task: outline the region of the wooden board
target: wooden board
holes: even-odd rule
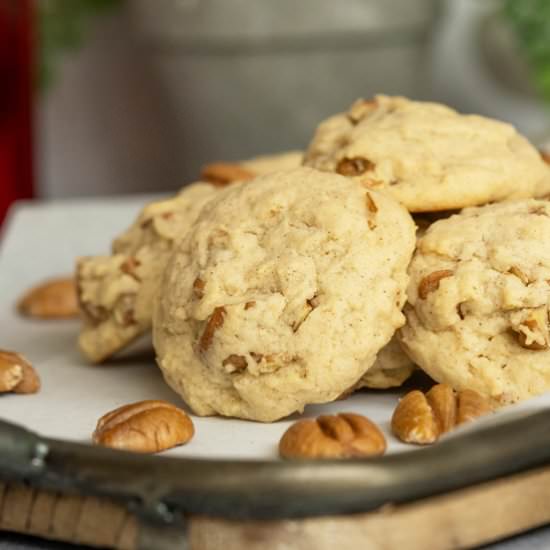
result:
[[[275,521],[233,521],[216,518],[192,516],[189,520],[188,543],[191,550],[278,550],[282,549],[311,550],[404,550],[446,550],[472,547],[491,542],[550,523],[550,466],[401,506],[387,505],[376,511],[364,514]],[[91,497],[63,495],[36,490],[17,483],[0,484],[0,529],[35,535],[56,540],[124,550],[140,549],[138,520],[117,503]]]

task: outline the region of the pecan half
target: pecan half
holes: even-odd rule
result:
[[[156,453],[188,442],[194,436],[194,427],[192,421],[184,411],[165,401],[147,400],[123,406],[112,411],[101,417],[93,434],[93,442],[99,445],[113,448],[141,453]]]
[[[403,442],[423,445],[433,443],[443,434],[449,431],[458,425],[475,419],[491,411],[488,401],[475,391],[468,389],[456,392],[449,386],[445,384],[436,384],[425,394],[417,390],[407,393],[399,402],[392,416],[391,425],[393,433]]]
[[[28,394],[38,392],[40,388],[40,380],[35,370],[29,361],[21,355],[17,353],[5,350],[0,350],[0,393],[7,392],[12,392],[22,394]]]
[[[202,169],[200,176],[202,180],[213,184],[217,186],[224,186],[237,181],[246,181],[255,177],[254,173],[244,168],[240,165],[236,163],[230,163],[218,162],[205,165]]]
[[[423,278],[420,283],[418,289],[418,294],[421,299],[426,299],[429,293],[433,292],[439,288],[440,281],[445,278],[452,276],[453,272],[450,270],[440,270],[433,272]]]
[[[76,284],[73,277],[65,277],[59,278],[51,279],[33,288],[22,296],[18,302],[17,306],[19,313],[27,317],[45,319],[57,319],[78,317],[79,311]]]
[[[341,413],[336,416],[321,416],[314,420],[301,420],[292,425],[283,435],[279,444],[279,452],[282,458],[347,458],[382,455],[386,449],[386,441],[384,435],[376,425],[366,417],[353,413]]]
[[[336,172],[342,175],[350,177],[360,175],[366,172],[371,170],[375,167],[374,163],[367,159],[362,157],[352,157],[354,158],[343,157],[338,163],[336,167]]]
[[[213,340],[214,334],[217,330],[223,326],[226,311],[224,307],[216,307],[207,322],[199,342],[199,348],[203,353],[209,348]]]

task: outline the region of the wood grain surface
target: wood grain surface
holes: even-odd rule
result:
[[[189,518],[189,542],[191,550],[295,550],[404,550],[445,550],[474,547],[501,539],[550,522],[550,468],[546,467],[397,507],[389,504],[376,511],[361,514],[292,520],[262,521],[234,521],[217,518],[193,516]],[[136,550],[139,546],[139,522],[119,504],[103,499],[38,491],[17,483],[0,483],[0,529],[34,535],[55,540],[123,550]]]

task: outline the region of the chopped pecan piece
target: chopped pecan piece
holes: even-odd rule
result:
[[[205,282],[199,278],[197,277],[194,282],[193,285],[193,292],[195,296],[199,300],[203,298],[204,294]]]
[[[518,278],[524,283],[522,284],[528,285],[530,281],[529,280],[528,276],[517,266],[513,265],[509,270],[509,273],[512,274]]]
[[[136,273],[137,268],[141,265],[140,261],[133,257],[130,257],[121,264],[120,268],[122,272],[130,276],[139,282],[141,279]]]
[[[135,309],[136,295],[132,293],[128,293],[120,295],[114,310],[114,317],[117,323],[123,326],[127,326],[136,324],[135,313]]]
[[[237,181],[246,181],[255,177],[255,174],[236,163],[227,163],[219,162],[209,164],[203,167],[201,171],[201,179],[214,185],[219,186],[224,186]]]
[[[295,333],[305,321],[313,310],[314,308],[310,300],[306,300],[306,301],[303,305],[301,310],[297,314],[296,318],[292,321],[292,329]]]
[[[370,212],[374,213],[378,212],[378,208],[374,200],[369,192],[366,192],[366,201],[367,207]]]
[[[549,342],[550,338],[546,312],[544,308],[533,311],[531,316],[525,319],[518,325],[511,327],[517,334],[519,344],[524,348],[536,351],[545,350],[549,348]]]
[[[224,307],[216,307],[207,322],[199,342],[199,348],[203,353],[209,348],[213,340],[214,334],[217,330],[223,326],[226,311]]]
[[[342,175],[351,177],[360,175],[374,168],[374,163],[367,159],[362,157],[352,157],[354,158],[343,157],[338,163],[336,167],[336,172]]]
[[[453,272],[450,270],[440,270],[433,272],[423,278],[420,283],[418,289],[418,294],[421,299],[426,299],[429,293],[433,292],[439,288],[440,281],[445,278],[452,276]]]
[[[307,300],[307,304],[313,309],[314,309],[320,305],[320,298],[316,293],[313,297]]]
[[[240,370],[244,370],[247,366],[247,362],[245,357],[241,355],[232,354],[223,360],[222,364],[224,367],[228,367],[228,372],[232,372]]]

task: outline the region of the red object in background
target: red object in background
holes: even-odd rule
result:
[[[32,145],[31,128],[32,90],[33,86],[32,73],[32,47],[33,43],[32,22],[32,0],[0,0],[0,225],[9,206],[16,199],[32,197]]]

